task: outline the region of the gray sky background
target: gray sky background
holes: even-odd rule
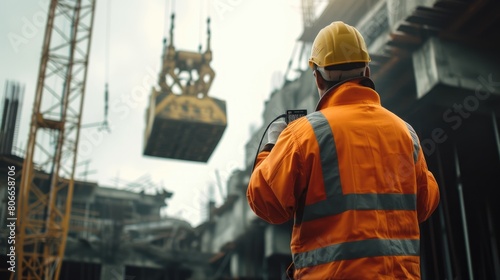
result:
[[[228,126],[218,146],[207,164],[142,156],[142,152],[145,123],[144,117],[151,88],[157,81],[161,59],[163,37],[168,34],[172,1],[160,0],[135,1],[129,0],[97,0],[82,124],[102,122],[104,111],[104,87],[107,75],[110,88],[109,119],[112,131],[108,134],[100,132],[95,128],[82,129],[80,142],[92,148],[79,155],[78,162],[90,161],[89,170],[96,170],[86,178],[105,186],[121,188],[128,182],[133,182],[142,176],[148,177],[156,184],[175,193],[163,214],[186,219],[194,225],[199,224],[210,192],[215,191],[214,197],[219,204],[221,199],[217,191],[216,170],[224,186],[230,174],[234,169],[243,167],[244,147],[250,136],[250,126],[261,126],[264,103],[273,89],[273,80],[278,72],[284,73],[291,57],[296,40],[302,32],[302,18],[299,0],[247,0],[173,1],[176,15],[174,37],[175,49],[197,51],[200,39],[204,50],[206,46],[206,16],[211,15],[211,22],[213,59],[212,66],[217,73],[208,95],[227,101]],[[0,84],[3,95],[6,80],[15,80],[25,85],[25,93],[17,146],[26,149],[29,124],[38,73],[49,0],[5,0],[0,2]],[[12,36],[22,36],[22,43],[13,43]],[[108,46],[106,42],[106,29],[108,25],[110,32]],[[85,170],[83,165],[78,167],[77,174]],[[109,57],[105,56],[108,47]]]

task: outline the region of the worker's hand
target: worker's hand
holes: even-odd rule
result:
[[[270,125],[268,133],[268,144],[275,144],[281,132],[285,129],[287,125],[286,122],[282,121],[275,121]]]

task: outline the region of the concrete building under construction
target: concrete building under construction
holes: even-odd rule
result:
[[[371,0],[352,1],[331,0],[318,17],[310,21],[299,40],[306,57],[317,32],[334,20],[341,20],[358,28],[366,40],[372,60],[370,64],[373,79],[383,105],[413,125],[418,134],[430,169],[435,175],[441,189],[441,203],[433,216],[421,226],[422,279],[500,279],[499,236],[500,207],[496,201],[495,190],[500,184],[500,140],[498,122],[500,107],[500,79],[497,31],[500,26],[500,3],[496,1],[473,1],[425,0],[417,1]],[[263,125],[246,144],[246,169],[235,171],[228,184],[230,194],[224,205],[215,211],[215,217],[204,225],[209,236],[214,236],[210,244],[202,249],[220,253],[220,273],[231,279],[286,279],[284,274],[291,261],[289,245],[292,223],[277,226],[264,223],[248,208],[245,193],[258,144],[268,123],[287,109],[306,109],[311,113],[318,100],[312,74],[305,61],[295,61],[295,77],[285,81],[282,88],[271,93],[263,114]]]
[[[202,279],[211,273],[206,261],[211,255],[200,253],[199,233],[187,221],[160,216],[160,209],[167,206],[166,201],[172,197],[172,193],[161,188],[153,193],[147,193],[100,186],[91,182],[75,181],[74,196],[64,259],[59,279]],[[9,245],[8,240],[9,234],[7,208],[7,175],[10,167],[14,166],[16,170],[21,170],[24,159],[12,153],[0,153],[1,185],[0,198],[2,202],[0,238],[1,279],[9,279],[10,273],[5,265],[8,261]],[[39,185],[48,187],[49,174],[38,170],[35,176]],[[155,186],[145,186],[149,189]],[[66,203],[61,200],[56,203]]]
[[[372,60],[370,65],[373,79],[383,105],[413,125],[419,136],[429,167],[440,185],[441,203],[433,216],[421,226],[422,279],[500,279],[500,204],[496,203],[496,189],[500,184],[500,136],[498,123],[500,111],[500,79],[497,32],[500,26],[500,2],[492,0],[423,0],[409,1],[387,0],[329,0],[318,14],[311,12],[297,42],[302,52],[292,55],[290,67],[282,87],[270,93],[262,116],[263,126],[255,131],[246,144],[245,168],[233,171],[227,183],[227,195],[222,205],[216,207],[212,201],[207,207],[209,214],[207,220],[194,228],[186,221],[160,216],[160,209],[173,194],[167,191],[150,194],[108,188],[89,182],[76,182],[69,231],[60,279],[286,279],[285,273],[292,260],[289,246],[292,221],[281,225],[270,225],[257,218],[247,204],[246,191],[258,145],[268,123],[288,109],[306,109],[312,113],[318,100],[313,77],[305,62],[313,40],[320,29],[335,20],[341,20],[358,28],[366,40]],[[5,226],[7,209],[6,178],[0,177],[0,194],[3,206],[0,212],[0,279],[7,279],[9,272],[5,269],[8,233]],[[8,165],[22,166],[23,156],[12,150],[13,136],[2,130],[0,176],[5,176]],[[42,187],[49,176],[40,169],[34,177]]]

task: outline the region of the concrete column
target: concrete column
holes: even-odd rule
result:
[[[192,272],[191,277],[187,280],[193,280],[204,279],[208,278],[208,275],[213,275],[213,272],[207,269],[208,268],[198,267],[194,267],[192,270]]]
[[[242,272],[240,261],[241,263],[241,258],[239,252],[236,252],[231,255],[230,264],[230,276],[236,279],[239,275],[240,277]]]

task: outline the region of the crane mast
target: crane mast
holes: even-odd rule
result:
[[[74,177],[82,112],[95,7],[95,0],[50,0],[34,103],[25,158],[23,165],[18,199],[19,206],[17,215],[18,231],[16,246],[18,259],[16,273],[11,275],[11,279],[23,280],[32,279],[59,279],[69,226],[74,183]],[[48,146],[47,139],[51,142]]]

